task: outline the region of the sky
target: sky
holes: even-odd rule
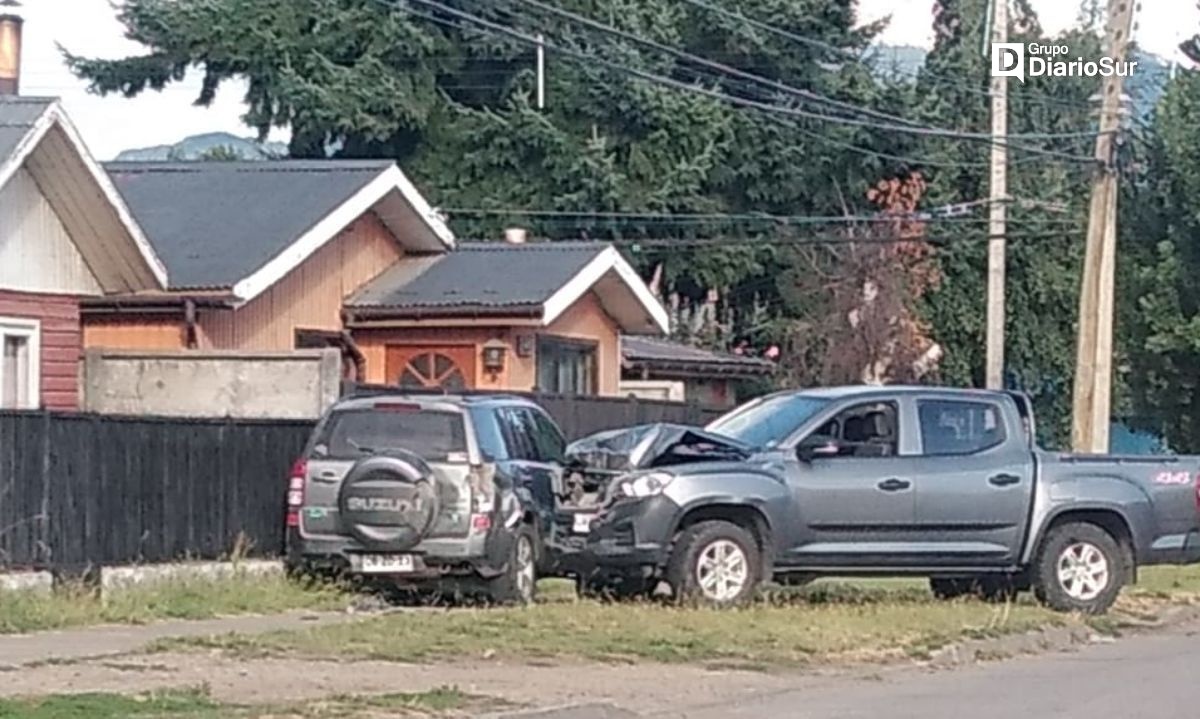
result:
[[[96,158],[106,161],[125,149],[173,143],[192,135],[221,130],[248,137],[254,133],[240,121],[244,83],[224,84],[214,104],[205,109],[191,105],[198,93],[200,74],[192,71],[184,82],[172,84],[161,92],[148,91],[133,100],[117,96],[102,98],[88,93],[86,84],[74,77],[63,62],[58,46],[84,56],[116,58],[145,52],[143,47],[125,38],[111,3],[121,0],[20,0],[26,21],[24,41],[22,95],[60,97]],[[1200,8],[1195,0],[1142,0],[1135,21],[1135,39],[1144,50],[1181,62],[1187,62],[1176,48],[1188,35],[1200,31]],[[933,39],[930,27],[933,0],[859,0],[859,14],[863,23],[891,15],[891,22],[881,37],[881,42],[929,47]],[[1044,28],[1053,35],[1073,25],[1079,10],[1076,0],[1031,0]],[[269,139],[286,140],[286,130],[276,130]]]

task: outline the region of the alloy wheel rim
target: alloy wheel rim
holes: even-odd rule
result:
[[[725,539],[720,539],[708,544],[700,553],[696,564],[695,573],[698,585],[704,597],[715,602],[727,602],[733,600],[742,592],[749,580],[749,564],[744,550],[735,542]]]
[[[1106,589],[1110,580],[1110,570],[1108,561],[1103,552],[1096,546],[1088,542],[1077,542],[1066,547],[1060,555],[1057,565],[1058,580],[1065,593],[1074,600],[1089,601],[1094,599]]]

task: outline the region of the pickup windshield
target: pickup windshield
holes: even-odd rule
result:
[[[429,461],[445,461],[453,455],[465,455],[467,451],[463,415],[455,412],[422,410],[418,411],[399,411],[371,409],[337,411],[331,415],[314,443],[314,454],[331,459],[356,459],[364,455],[392,449],[403,449],[414,453]]]
[[[800,394],[790,394],[772,397],[736,409],[716,419],[706,427],[708,431],[734,439],[752,447],[771,448],[795,432],[801,425],[827,406],[829,401]]]

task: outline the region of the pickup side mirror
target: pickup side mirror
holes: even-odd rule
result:
[[[802,440],[797,447],[796,452],[798,459],[803,462],[809,463],[816,459],[836,457],[840,454],[842,447],[841,443],[835,438],[821,435],[812,435]]]

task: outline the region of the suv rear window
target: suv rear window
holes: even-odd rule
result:
[[[369,452],[393,449],[408,450],[429,461],[444,461],[459,453],[465,459],[467,449],[463,414],[454,412],[423,410],[405,411],[370,409],[337,411],[331,414],[314,443],[314,452],[322,456],[335,459],[356,459]]]

